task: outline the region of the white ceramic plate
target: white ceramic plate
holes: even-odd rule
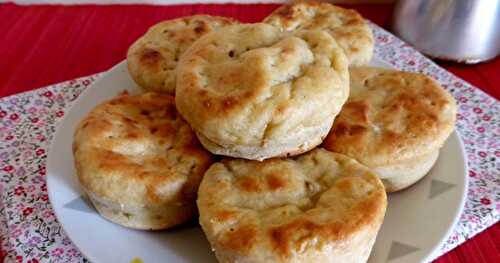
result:
[[[125,62],[122,62],[106,73],[80,96],[60,124],[55,135],[48,155],[47,174],[47,183],[50,200],[60,223],[69,237],[87,258],[96,263],[121,262],[129,262],[137,258],[146,263],[161,262],[217,262],[200,227],[195,223],[168,231],[154,232],[131,230],[114,224],[100,217],[82,195],[76,178],[71,148],[74,129],[79,120],[97,104],[113,97],[125,89],[134,94],[140,91],[128,75]],[[406,190],[389,195],[389,204],[384,223],[378,237],[369,262],[373,263],[386,262],[403,262],[407,263],[422,262],[432,259],[440,245],[449,235],[459,216],[465,199],[466,189],[466,166],[463,149],[459,136],[454,132],[443,147],[437,163],[426,177],[415,185]],[[385,63],[375,58],[371,65],[388,67]]]

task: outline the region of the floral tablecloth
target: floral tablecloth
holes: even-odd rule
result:
[[[71,242],[58,223],[49,202],[45,180],[46,173],[45,164],[47,151],[57,125],[78,95],[99,76],[93,75],[0,99],[0,211],[0,226],[1,252],[5,257],[5,262],[83,262],[87,261]],[[469,191],[463,214],[449,239],[441,247],[439,254],[443,254],[496,222],[500,219],[500,103],[480,90],[447,72],[389,33],[371,23],[376,39],[376,55],[395,67],[403,70],[426,73],[437,80],[456,97],[459,108],[457,119],[457,129],[464,143],[468,161]]]

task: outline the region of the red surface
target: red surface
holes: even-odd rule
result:
[[[260,20],[278,6],[270,4],[262,5],[191,5],[164,7],[142,6],[33,6],[29,7],[10,4],[0,4],[0,97],[5,96],[105,70],[125,58],[127,47],[151,25],[164,19],[197,13],[204,13],[235,17],[246,22],[255,22]],[[458,262],[469,262],[478,263],[500,262],[500,225],[497,224],[435,261],[441,263]],[[453,64],[442,65],[447,69],[497,98],[500,98],[500,57],[490,62],[474,66],[465,66]],[[365,17],[386,28],[390,24],[392,5],[361,5],[352,7],[361,12]]]

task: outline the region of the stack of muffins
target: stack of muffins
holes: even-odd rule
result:
[[[82,120],[76,130],[73,148],[79,181],[100,215],[125,227],[153,230],[166,229],[190,220],[199,213],[199,220],[219,262],[366,262],[384,217],[387,203],[386,193],[404,189],[422,178],[436,162],[440,148],[454,128],[456,107],[453,98],[433,80],[420,74],[363,66],[371,60],[374,42],[370,28],[358,13],[328,4],[307,2],[281,6],[261,23],[243,25],[232,19],[200,15],[161,22],[153,27],[130,47],[127,57],[129,73],[145,92],[138,95],[123,94],[98,106]]]

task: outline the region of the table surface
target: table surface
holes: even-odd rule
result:
[[[273,4],[247,5],[243,8],[239,5],[201,5],[165,6],[159,7],[139,5],[119,6],[18,6],[11,4],[0,4],[0,87],[0,97],[30,90],[58,82],[103,71],[124,59],[128,46],[152,24],[165,19],[197,13],[204,13],[235,17],[245,22],[258,22],[278,6]],[[438,258],[435,262],[500,262],[500,223],[491,227],[450,252]],[[442,62],[438,64],[498,99],[500,98],[500,57],[489,62],[471,66]],[[354,5],[349,7],[356,9],[366,17],[384,28],[389,28],[393,5]]]

